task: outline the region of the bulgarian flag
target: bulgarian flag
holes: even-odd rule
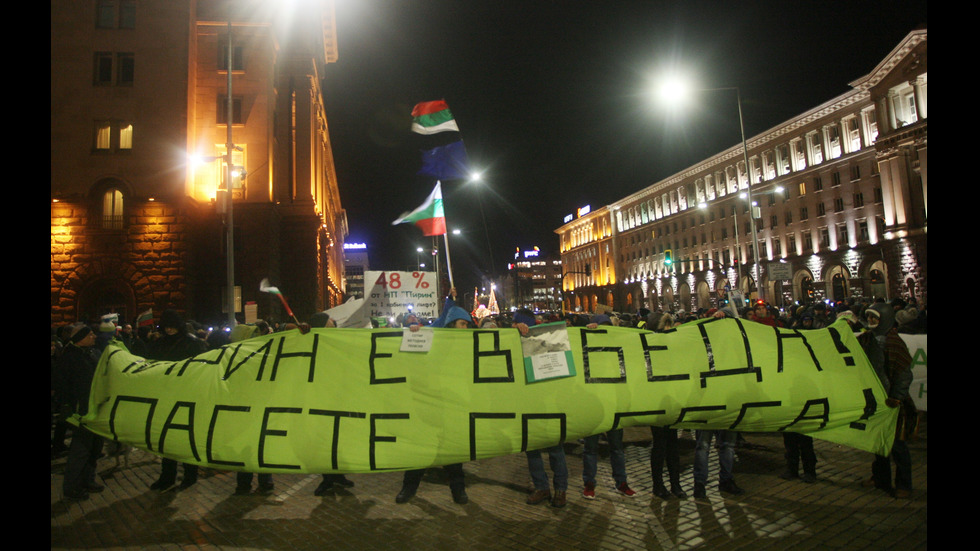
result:
[[[137,327],[147,327],[153,325],[153,317],[152,308],[138,315],[137,322]]]
[[[458,127],[447,105],[443,100],[424,102],[418,104],[413,108],[412,113],[413,120],[412,127],[412,131],[420,134],[427,135],[434,134],[446,131],[459,131]]]
[[[269,280],[264,277],[260,283],[260,291],[269,293],[278,296],[285,309],[289,316],[296,320],[295,315],[294,315],[281,291],[277,287],[269,285]],[[297,324],[299,323],[297,319]]]
[[[422,231],[424,236],[437,236],[446,234],[446,221],[443,206],[443,201],[441,191],[441,182],[437,181],[433,191],[423,204],[410,213],[404,213],[396,220],[391,225],[395,225],[408,222],[414,223]]]

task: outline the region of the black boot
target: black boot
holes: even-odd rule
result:
[[[415,495],[417,488],[412,486],[404,485],[400,491],[397,495],[395,499],[396,503],[402,504],[407,502]]]

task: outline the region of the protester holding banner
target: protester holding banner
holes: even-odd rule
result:
[[[235,326],[231,333],[229,338],[231,343],[247,340],[262,335],[265,328],[269,328],[267,323],[263,329],[257,324],[241,324]],[[236,488],[234,495],[239,496],[251,494],[251,486],[253,478],[253,473],[249,472],[236,472]],[[274,488],[272,475],[268,473],[259,473],[257,477],[258,479],[258,486],[257,491],[261,494],[267,494],[272,492]]]
[[[454,328],[458,329],[475,328],[475,325],[469,313],[455,304],[456,289],[452,287],[449,298],[447,297],[443,311],[439,318],[433,323],[433,327]],[[463,468],[461,462],[442,466],[450,477],[450,488],[454,502],[458,504],[465,504],[469,501],[465,490],[465,484]],[[403,485],[395,500],[399,504],[408,502],[415,494],[425,472],[424,468],[405,471],[403,479]],[[411,330],[419,330],[420,325],[412,325]]]
[[[347,488],[354,486],[354,482],[350,480],[342,474],[323,474],[321,483],[317,487],[314,492],[314,496],[323,496],[335,486]],[[309,322],[310,328],[336,328],[336,323],[327,312],[317,312],[312,315]]]
[[[718,448],[720,473],[719,474],[719,490],[736,495],[741,495],[745,491],[736,484],[733,476],[734,458],[734,448],[738,439],[738,433],[725,430],[695,430],[696,446],[693,472],[694,478],[694,488],[693,495],[695,499],[705,499],[708,473],[708,457],[713,437]],[[718,318],[725,318],[729,313],[725,310],[720,310],[712,316]]]
[[[162,335],[157,339],[151,342],[147,348],[146,359],[162,361],[177,361],[189,358],[206,351],[208,347],[206,343],[188,333],[186,324],[176,310],[168,309],[162,313],[159,325]],[[161,474],[157,481],[151,484],[150,488],[162,492],[174,488],[176,482],[177,462],[164,457],[161,461]],[[180,485],[180,489],[185,489],[196,483],[198,475],[198,465],[183,463],[184,475]]]
[[[65,387],[70,413],[83,416],[88,412],[89,394],[97,363],[97,358],[94,353],[96,335],[89,326],[80,323],[72,331],[69,343],[65,347],[59,362],[59,369],[64,375],[66,382]],[[88,493],[101,492],[104,488],[95,482],[96,463],[102,452],[103,438],[83,427],[79,426],[72,429],[72,436],[64,475],[63,490],[65,498],[69,500],[83,500],[89,498]]]
[[[548,500],[553,507],[560,508],[566,506],[567,498],[568,470],[563,443],[554,446],[542,449],[525,452],[533,487],[525,502],[531,506]],[[520,309],[513,316],[513,326],[523,335],[527,335],[529,327],[536,325],[537,321],[532,312],[526,309]],[[552,494],[551,487],[544,466],[542,452],[547,452],[549,460],[549,465],[552,471],[554,493]],[[591,497],[594,498],[594,491]]]
[[[679,479],[681,470],[680,465],[677,429],[666,427],[651,426],[652,440],[650,459],[654,495],[663,499],[668,499],[671,494],[681,499],[688,498],[687,494],[682,490]],[[656,313],[648,316],[648,328],[660,334],[674,327],[672,316]],[[663,477],[663,469],[666,462],[670,484],[670,491],[665,487]]]
[[[616,429],[606,432],[605,436],[610,448],[610,460],[616,491],[622,495],[629,497],[634,497],[637,493],[628,486],[623,441],[623,429]],[[584,485],[583,496],[588,499],[594,498],[596,479],[599,441],[602,434],[595,434],[584,439],[583,463],[583,481]],[[587,325],[587,329],[595,329],[600,325],[612,326],[616,324],[611,317],[605,314],[598,314],[592,318],[591,322]]]
[[[890,456],[876,455],[872,465],[872,477],[862,483],[866,487],[874,487],[881,489],[898,498],[910,498],[912,487],[911,458],[907,442],[917,431],[917,410],[909,392],[912,381],[912,359],[906,344],[897,332],[894,308],[886,303],[880,302],[874,304],[865,312],[868,325],[884,352],[884,367],[887,378],[882,381],[887,392],[886,406],[890,408],[900,408],[895,438]],[[890,463],[893,459],[896,465],[893,489]]]

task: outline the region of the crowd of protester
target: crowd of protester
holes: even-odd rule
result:
[[[888,393],[887,406],[903,409],[891,457],[875,457],[871,477],[862,485],[881,489],[896,497],[909,497],[912,487],[907,440],[914,435],[917,416],[908,391],[911,380],[911,357],[898,335],[927,333],[927,308],[901,298],[889,301],[852,298],[836,303],[821,302],[777,308],[761,301],[691,311],[651,310],[643,308],[634,313],[533,312],[524,309],[478,318],[456,305],[452,295],[439,319],[422,320],[410,312],[385,321],[374,320],[374,326],[417,328],[422,326],[501,329],[516,328],[523,334],[533,325],[562,322],[571,327],[595,328],[600,325],[621,326],[663,332],[698,319],[734,316],[779,328],[804,330],[825,328],[840,318],[849,320]],[[337,326],[326,313],[315,314],[307,323],[269,322],[213,327],[182,319],[176,311],[166,310],[158,323],[136,328],[110,314],[98,320],[51,327],[51,460],[68,455],[63,489],[66,500],[81,500],[104,488],[95,479],[95,463],[103,454],[103,438],[65,422],[73,414],[83,415],[87,409],[88,393],[100,354],[108,343],[116,340],[136,355],[159,360],[177,360],[242,340],[281,331]],[[706,496],[707,458],[714,438],[721,466],[718,490],[738,496],[744,492],[733,480],[733,455],[742,435],[726,431],[695,431],[694,499]],[[556,447],[528,452],[529,471],[534,484],[526,502],[531,505],[548,501],[554,507],[565,506],[568,478],[564,451]],[[662,499],[687,498],[687,493],[680,487],[676,429],[652,426],[651,467],[655,496]],[[622,453],[622,430],[592,436],[581,441],[585,449],[582,497],[595,498],[595,454],[600,438],[610,445],[615,491],[630,498],[637,494],[627,485]],[[787,432],[784,436],[786,466],[780,477],[811,483],[817,481],[812,438]],[[177,462],[163,459],[160,477],[150,488],[161,492],[192,486],[197,480],[199,467],[185,463],[183,480],[177,486]],[[355,484],[342,475],[325,474],[314,495],[322,496],[337,488],[349,488]],[[405,503],[414,495],[423,471],[409,471],[395,502]],[[454,502],[467,503],[461,465],[453,465],[450,479]],[[252,475],[239,473],[235,495],[245,495],[251,492]],[[554,475],[554,488],[548,483],[540,452],[548,453]],[[259,493],[273,491],[272,475],[259,475]],[[670,491],[664,483],[662,469],[666,463],[669,473]],[[896,461],[897,471],[893,485],[890,469],[891,460]],[[804,474],[798,472],[801,459]]]

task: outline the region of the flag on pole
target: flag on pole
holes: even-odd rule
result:
[[[412,131],[424,135],[429,135],[447,131],[459,131],[458,127],[447,105],[443,100],[424,102],[418,104],[413,108],[412,113],[413,120],[412,127]]]
[[[269,285],[269,280],[265,277],[260,283],[260,291],[270,293],[278,296],[289,316],[296,320],[295,316],[291,310],[282,293],[277,287]],[[299,323],[297,319],[297,324]]]
[[[437,236],[446,234],[446,221],[443,206],[443,201],[441,191],[441,182],[437,181],[434,189],[424,203],[413,211],[404,213],[396,220],[392,222],[392,226],[408,222],[414,223],[422,231],[424,236]]]
[[[468,159],[462,140],[441,146],[422,152],[422,167],[417,174],[428,175],[438,179],[465,179],[469,178]]]

